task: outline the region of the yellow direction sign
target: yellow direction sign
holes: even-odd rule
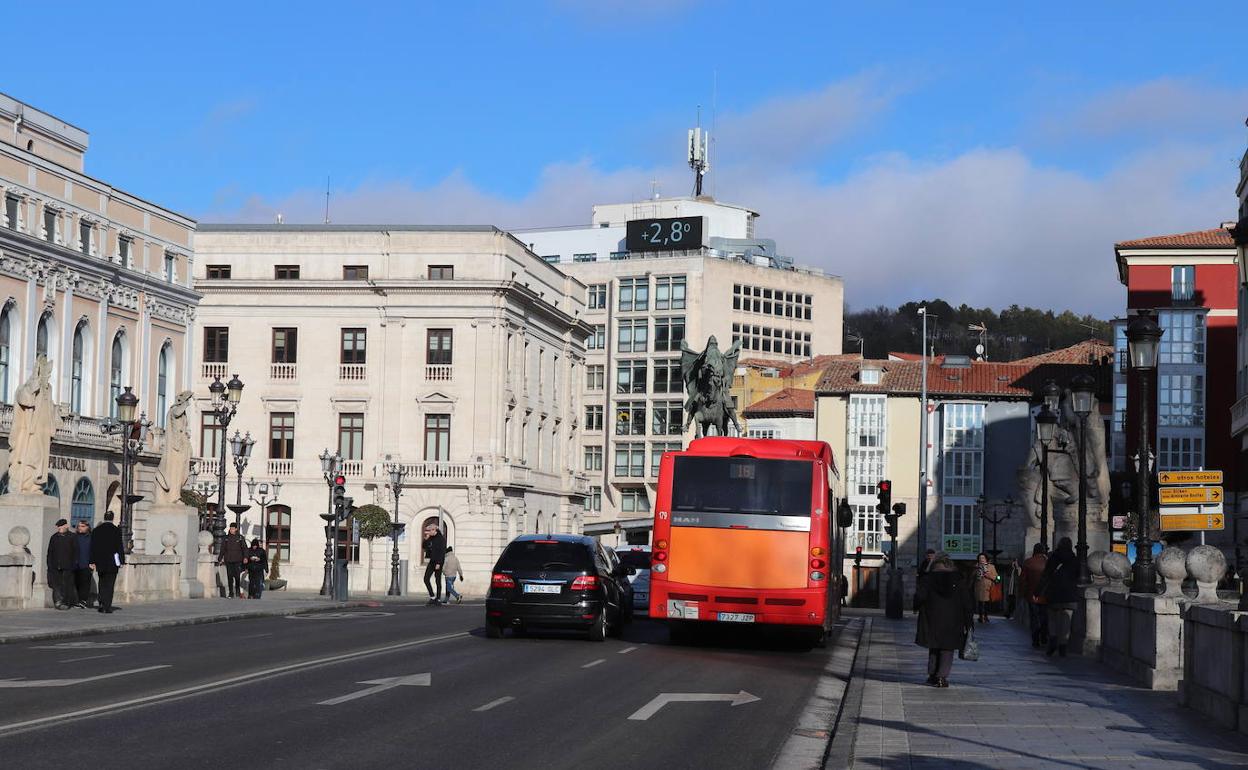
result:
[[[1224,529],[1224,514],[1202,514],[1192,513],[1194,514],[1170,515],[1164,515],[1160,517],[1162,531],[1222,530]]]
[[[1120,553],[1126,556],[1127,552],[1127,543],[1113,543],[1112,548],[1113,552]]]
[[[1223,501],[1223,488],[1219,485],[1209,487],[1164,487],[1159,489],[1160,503],[1165,504],[1188,503],[1219,503]]]
[[[1163,485],[1182,485],[1205,484],[1219,485],[1223,484],[1223,472],[1219,470],[1209,470],[1207,471],[1162,471],[1158,473],[1158,482]]]

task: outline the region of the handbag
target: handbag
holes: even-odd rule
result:
[[[974,633],[974,628],[972,625],[968,630],[965,641],[959,653],[959,658],[968,661],[977,661],[979,658],[979,646]]]

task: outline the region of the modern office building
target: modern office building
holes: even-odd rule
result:
[[[205,399],[211,381],[237,373],[246,388],[232,427],[248,431],[258,441],[245,475],[282,482],[278,502],[243,515],[246,536],[264,538],[294,587],[314,589],[321,585],[327,537],[319,515],[326,511],[328,491],[318,456],[325,450],[342,455],[348,493],[358,507],[368,502],[395,511],[386,469],[397,462],[406,470],[397,516],[407,526],[399,547],[414,591],[423,566],[418,532],[438,521],[463,562],[468,592],[484,592],[494,560],[512,537],[525,532],[580,531],[588,480],[580,471],[581,387],[585,377],[585,286],[539,259],[513,237],[491,226],[205,225],[197,235],[196,285],[204,296],[196,331],[195,395]],[[388,539],[354,545],[352,521],[338,530],[338,555],[349,560],[355,589],[387,589],[392,545]],[[201,476],[215,474],[223,431],[207,416],[196,431]]]
[[[587,532],[613,533],[618,541],[646,542],[659,459],[664,451],[681,448],[693,434],[684,429],[684,388],[680,374],[681,343],[700,351],[712,335],[723,351],[739,340],[742,358],[762,357],[788,364],[842,350],[843,282],[818,270],[799,267],[778,251],[774,241],[755,237],[756,212],[701,196],[595,206],[589,225],[514,231],[517,238],[537,254],[586,285],[586,320],[592,328],[582,389],[584,422],[581,468],[591,475]]]

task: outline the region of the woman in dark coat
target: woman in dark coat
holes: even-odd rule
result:
[[[1049,639],[1046,654],[1050,656],[1056,651],[1062,656],[1066,656],[1073,614],[1079,602],[1078,576],[1080,570],[1070,537],[1063,537],[1047,560],[1041,586],[1047,601]]]
[[[258,538],[251,541],[251,546],[245,553],[245,562],[248,575],[248,598],[255,599],[260,599],[263,591],[267,566],[267,553]]]
[[[948,556],[942,553],[934,559],[924,579],[919,582],[916,595],[918,613],[916,644],[929,648],[927,684],[938,687],[948,687],[948,678],[952,664],[954,651],[962,648],[974,620],[974,607],[969,580],[957,570]]]

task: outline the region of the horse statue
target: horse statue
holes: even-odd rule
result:
[[[687,394],[685,409],[687,416],[684,429],[697,422],[697,437],[709,436],[712,426],[717,430],[715,435],[727,436],[729,422],[735,427],[738,434],[742,432],[730,397],[729,390],[739,354],[740,342],[735,342],[725,353],[720,351],[715,337],[711,336],[704,351],[699,353],[691,349],[682,341],[681,346],[681,372]]]

